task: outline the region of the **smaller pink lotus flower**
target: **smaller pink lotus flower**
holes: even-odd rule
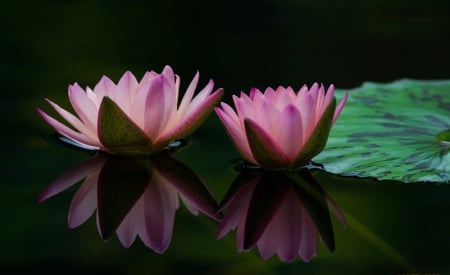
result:
[[[269,87],[263,93],[258,89],[252,88],[249,96],[243,93],[239,97],[233,96],[236,112],[227,104],[222,102],[215,110],[239,152],[246,161],[265,168],[296,168],[306,164],[313,157],[321,152],[325,146],[331,128],[341,112],[347,100],[347,92],[337,107],[334,95],[334,85],[330,86],[326,92],[323,86],[314,83],[309,90],[305,84],[296,94],[291,87],[284,88],[280,86],[275,90]]]
[[[173,71],[170,66],[166,66],[161,74],[151,71],[146,73],[139,83],[131,72],[126,72],[116,85],[105,75],[94,88],[93,90],[88,87],[84,91],[77,83],[69,85],[68,92],[70,101],[76,115],[72,114],[48,99],[46,99],[59,115],[67,121],[72,128],[68,127],[38,108],[38,112],[58,133],[82,147],[90,149],[98,149],[112,153],[154,153],[167,146],[171,141],[185,137],[197,129],[200,125],[210,114],[223,95],[223,90],[219,89],[212,93],[214,84],[212,80],[194,97],[194,93],[199,79],[199,72],[194,76],[179,105],[178,102],[180,79]]]

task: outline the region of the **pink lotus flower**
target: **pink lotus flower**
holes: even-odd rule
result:
[[[201,212],[215,220],[220,220],[220,215],[216,213],[217,205],[208,187],[188,167],[176,160],[167,151],[163,151],[150,158],[135,158],[116,156],[100,152],[90,159],[65,172],[42,191],[38,198],[38,202],[42,202],[75,185],[79,181],[83,179],[83,183],[78,189],[72,199],[69,210],[68,221],[69,228],[74,228],[79,226],[95,213],[98,231],[103,239],[107,240],[115,233],[125,248],[131,247],[138,235],[146,246],[158,253],[162,253],[166,251],[171,241],[176,211],[180,205],[180,198],[192,214],[197,215]]]
[[[212,93],[214,84],[212,80],[194,97],[193,97],[199,78],[198,72],[188,87],[179,105],[178,102],[180,79],[173,71],[170,66],[166,66],[160,75],[153,71],[146,73],[139,83],[131,72],[126,72],[116,85],[105,75],[94,88],[93,90],[88,87],[84,90],[76,83],[68,87],[69,98],[76,115],[72,114],[51,101],[46,99],[59,115],[67,121],[72,128],[68,127],[39,109],[38,112],[56,131],[76,144],[89,149],[98,149],[114,153],[152,153],[160,150],[168,145],[171,141],[185,137],[194,131],[209,115],[222,96],[224,91],[220,89]]]
[[[285,88],[280,86],[275,90],[271,88],[267,88],[264,93],[254,87],[250,90],[250,97],[243,93],[239,97],[232,96],[237,113],[226,103],[221,102],[221,108],[216,106],[215,110],[239,152],[246,161],[267,168],[294,168],[304,165],[313,157],[322,151],[326,144],[329,132],[343,108],[347,99],[347,92],[337,107],[334,95],[334,85],[330,86],[325,94],[325,88],[315,83],[310,88],[303,86],[296,94],[291,87]]]
[[[220,208],[224,210],[224,216],[219,228],[217,237],[221,238],[236,228],[237,249],[241,252],[257,247],[262,258],[267,260],[275,254],[283,261],[291,262],[298,256],[307,262],[317,255],[318,247],[318,239],[322,240],[329,250],[333,252],[335,247],[334,234],[329,210],[332,210],[343,226],[347,228],[347,223],[343,214],[336,204],[315,179],[308,170],[304,169],[298,173],[288,175],[277,172],[263,172],[259,174],[255,174],[244,169],[235,181],[222,202]]]

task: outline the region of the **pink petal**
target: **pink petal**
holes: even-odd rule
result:
[[[196,109],[198,108],[198,106],[202,104],[211,93],[213,89],[214,85],[214,84],[213,80],[210,80],[206,86],[194,97],[188,106],[186,112],[185,110],[184,116],[189,115]],[[218,89],[216,92],[216,94],[218,90],[219,91]]]
[[[232,230],[239,226],[243,226],[241,222],[245,221],[244,216],[245,218],[245,212],[242,212],[246,210],[246,209],[239,204],[237,203],[232,203],[227,209],[227,211],[223,218],[221,223],[220,223],[217,235],[217,239],[221,239],[222,238],[228,233]]]
[[[288,104],[289,104],[294,101],[295,97],[295,95],[292,90],[292,95],[288,92],[282,87],[278,87],[276,93],[277,91],[277,96],[276,105],[279,110],[281,110]]]
[[[319,88],[319,86],[317,82],[313,83],[313,84],[309,90],[309,93],[314,96],[316,96],[317,91]]]
[[[51,101],[47,99],[46,100],[54,109],[58,114],[68,122],[77,130],[86,136],[95,141],[98,141],[98,138],[96,134],[96,129],[87,127],[84,123],[81,122],[78,118],[59,106]]]
[[[138,83],[135,77],[130,71],[126,71],[119,81],[117,85],[116,92],[116,99],[115,101],[126,114],[130,114],[131,100],[131,98],[135,95],[138,85]]]
[[[240,98],[235,95],[232,95],[232,99],[235,107],[236,109],[237,116],[241,119],[245,118],[243,117],[248,117],[248,115],[249,114],[245,113],[248,108],[247,109],[243,107],[244,103],[244,101]]]
[[[253,86],[250,90],[250,98],[253,100],[255,100],[255,97],[264,97],[264,96],[260,90],[254,87]]]
[[[299,200],[295,192],[292,187],[292,191],[288,193],[282,205],[277,214],[276,219],[273,220],[274,226],[279,227],[279,232],[280,236],[279,241],[279,245],[277,251],[277,253],[281,260],[290,262],[294,260],[298,254],[300,246],[301,236],[301,226],[302,228],[301,219],[302,205]]]
[[[133,120],[141,129],[145,129],[145,116],[146,112],[145,110],[146,102],[149,91],[150,86],[154,79],[160,75],[155,72],[151,71],[152,72],[146,72],[143,77],[137,88],[131,105],[130,116]]]
[[[291,86],[288,86],[288,87],[284,89],[284,93],[288,94],[290,98],[290,102],[295,101],[296,97],[296,93],[295,92]]]
[[[179,75],[175,74],[175,86],[177,91],[179,91],[181,79],[180,79]]]
[[[266,228],[265,232],[261,235],[260,239],[257,244],[259,252],[262,258],[266,260],[273,256],[279,248],[281,241],[280,239],[282,238],[279,225],[277,222],[277,215],[275,215],[272,221]]]
[[[316,116],[320,116],[323,112],[322,107],[324,100],[325,94],[325,90],[323,85],[321,85],[318,91],[318,92],[316,100]],[[332,84],[330,87],[333,86]],[[327,89],[330,90],[330,89],[331,88]]]
[[[74,228],[80,225],[86,221],[94,212],[97,207],[97,184],[100,171],[96,171],[96,172],[88,176],[82,185],[77,191],[73,197],[69,210],[68,224],[69,228]]]
[[[175,75],[173,69],[168,65],[166,65],[163,69],[162,73],[161,74],[165,76],[169,82],[173,82],[175,79]]]
[[[318,123],[315,121],[321,119],[319,118],[315,118],[315,108],[314,99],[311,94],[308,93],[305,97],[304,99],[301,103],[301,105],[297,105],[297,107],[300,112],[302,120],[303,134],[303,139],[302,137],[303,142],[302,146],[307,142],[312,133],[315,128],[316,123]]]
[[[140,85],[145,85],[152,81],[153,81],[153,79],[159,75],[159,74],[153,71],[147,71],[142,78],[140,82]]]
[[[340,102],[336,108],[335,111],[333,119],[333,124],[334,124],[339,116],[347,101],[348,96],[348,92],[347,91],[344,95],[343,99]]]
[[[305,85],[303,85],[301,89],[299,91],[296,98],[295,102],[296,106],[300,106],[304,100],[308,93],[308,87]]]
[[[240,98],[243,102],[245,106],[253,106],[253,100],[246,94],[242,92],[241,91]]]
[[[302,147],[303,139],[302,134],[303,136],[302,118],[297,108],[293,104],[288,104],[282,111],[280,116],[279,125],[280,125],[279,132],[279,138],[278,143],[283,147],[284,151],[291,161],[292,162],[295,160]]]
[[[240,120],[233,108],[224,102],[221,102],[220,105],[221,110],[232,119],[235,124],[238,125],[240,124]],[[214,108],[216,109],[220,108],[218,107]]]
[[[157,176],[151,179],[152,180],[144,194],[145,215],[147,235],[150,242],[150,248],[159,253],[163,253],[168,247],[171,241],[176,208],[178,204],[178,198],[176,192],[167,188],[167,185],[159,181]]]
[[[128,248],[132,245],[136,238],[139,233],[145,233],[145,227],[144,200],[142,195],[138,200],[133,207],[125,217],[119,226],[116,231],[118,238],[124,247]],[[143,242],[146,243],[146,236],[144,236]]]
[[[188,112],[186,116],[179,121],[175,123],[168,125],[163,133],[161,133],[160,137],[156,139],[155,144],[161,144],[166,143],[175,139],[182,138],[186,136],[196,130],[208,117],[213,110],[214,106],[219,102],[223,95],[223,90],[219,89],[214,93],[203,101],[194,109]]]
[[[253,156],[246,136],[241,127],[239,122],[236,122],[234,118],[230,116],[224,111],[216,106],[215,111],[216,113],[223,124],[228,134],[238,150],[244,158],[248,161],[252,163],[257,163]]]
[[[199,213],[199,211],[195,202],[191,201],[185,197],[180,194],[180,197],[183,202],[185,206],[191,214],[195,215],[196,217]]]
[[[257,117],[257,110],[254,109],[252,105],[253,105],[249,97],[246,101],[245,96],[244,96],[240,98],[234,95],[233,94],[232,99],[233,99],[237,114],[240,119],[243,130],[244,130],[244,123],[243,125],[244,118],[253,118]]]
[[[320,86],[319,84],[315,82],[311,87],[310,91],[309,89],[309,93],[313,98],[317,99],[319,90],[320,90],[320,87],[322,87],[322,83]]]
[[[94,93],[97,95],[98,103],[102,101],[100,100],[106,95],[110,96],[110,93],[114,91],[116,88],[116,86],[113,81],[108,78],[107,76],[103,76],[98,83],[94,88]]]
[[[90,174],[99,169],[104,163],[105,159],[101,155],[91,159],[87,160],[68,170],[58,177],[47,186],[39,195],[37,201],[40,203],[57,194],[69,188],[80,181],[85,178]]]
[[[168,66],[165,66],[161,74],[165,77],[166,81],[163,83],[166,85],[164,85],[166,100],[168,102],[169,108],[167,111],[169,111],[169,120],[174,116],[177,110],[178,98],[180,80],[178,76],[174,74],[174,73],[171,67],[167,65]]]
[[[248,210],[254,191],[258,182],[258,178],[254,178],[232,195],[226,202],[220,210],[225,209],[225,213],[221,223],[220,224],[217,236],[218,240],[227,234],[227,233],[236,228],[245,228],[245,223]],[[238,237],[237,243],[240,248],[243,248],[244,241],[243,236],[244,236],[243,231]]]
[[[269,87],[264,91],[264,96],[271,102],[275,103],[277,99],[277,94],[273,88]]]
[[[330,86],[327,90],[327,92],[323,101],[320,113],[322,115],[323,113],[329,105],[334,99],[334,87],[335,86],[331,85]]]
[[[265,103],[263,102],[267,102],[267,100],[265,96],[258,90],[256,89],[255,93],[254,91],[253,94],[252,96],[251,94],[251,99],[253,102],[253,108],[258,109],[256,110],[261,110],[262,106]]]
[[[81,120],[88,128],[93,129],[97,129],[97,122],[98,110],[95,104],[89,98],[83,89],[76,83],[69,86],[69,99],[76,113]]]
[[[86,94],[90,101],[92,101],[97,109],[99,108],[100,102],[99,103],[97,95],[93,92],[93,90],[91,88],[87,87],[86,90]]]
[[[163,132],[166,127],[169,128],[175,123],[178,121],[177,113],[178,95],[179,91],[177,88],[177,82],[173,80],[175,79],[173,77],[171,78],[166,78],[166,81],[162,82],[164,83],[164,93],[166,105],[165,112],[165,116],[166,120],[164,121],[165,125],[165,126],[162,130]]]
[[[137,236],[137,232],[135,224],[137,220],[143,220],[143,218],[141,217],[136,217],[136,212],[133,208],[126,216],[123,220],[122,222],[119,226],[116,231],[117,236],[119,240],[125,248],[127,248],[131,247]]]
[[[134,228],[133,230],[135,231],[142,241],[147,247],[151,247],[151,243],[149,237],[147,229],[146,211],[146,205],[145,196],[141,196],[139,200],[136,203],[134,207],[134,214],[133,216],[134,220],[133,224]]]
[[[280,112],[272,103],[267,100],[264,100],[262,106],[258,112],[256,119],[255,117],[257,123],[262,126],[265,131],[270,134],[270,135],[274,140],[279,141],[280,131],[280,126],[279,122]]]
[[[242,92],[239,102],[241,106],[241,108],[245,108],[245,112],[243,116],[243,118],[248,117],[256,119],[254,120],[260,120],[257,118],[260,118],[261,114],[262,105],[266,102],[265,97],[260,97],[256,96],[256,98],[252,100],[249,96],[243,93]]]
[[[54,128],[57,132],[66,137],[74,142],[86,147],[87,148],[98,149],[102,146],[101,145],[100,143],[95,141],[84,135],[69,128],[63,124],[48,115],[44,112],[38,108],[38,112],[44,120]]]
[[[303,208],[302,218],[301,239],[299,252],[299,256],[306,262],[310,261],[317,253],[317,235],[316,228],[306,209]]]
[[[178,109],[178,114],[179,118],[185,115],[185,114],[192,99],[196,88],[198,83],[199,77],[199,72],[197,71],[194,77],[188,87],[183,97]]]
[[[146,100],[149,92],[150,84],[151,83],[146,83],[138,86],[131,108],[131,114],[130,116],[133,120],[141,129],[145,129],[145,114]]]
[[[144,131],[154,140],[161,132],[164,129],[169,118],[170,108],[174,106],[170,106],[170,97],[174,95],[169,95],[174,91],[166,91],[166,87],[171,84],[166,83],[169,81],[163,76],[161,75],[154,79],[150,85],[147,97],[146,99],[145,114]]]

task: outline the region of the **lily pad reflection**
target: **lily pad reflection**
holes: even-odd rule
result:
[[[344,111],[331,132],[326,149],[313,160],[323,164],[326,171],[339,174],[372,177],[382,180],[394,180],[406,182],[450,182],[450,142],[448,142],[450,125],[450,80],[437,81],[400,80],[389,84],[366,83],[362,86],[351,91]]]
[[[306,168],[295,172],[278,172],[259,170],[243,169],[233,183],[219,207],[224,211],[224,216],[219,228],[218,239],[222,237],[235,228],[236,234],[238,251],[243,251],[251,249],[256,246],[264,259],[268,259],[275,254],[283,261],[293,261],[298,255],[305,261],[311,260],[317,253],[317,242],[319,237],[330,251],[334,252],[335,246],[334,233],[329,210],[329,206],[345,227],[347,226],[345,218],[335,203]]]
[[[71,229],[84,223],[90,216],[96,212],[98,230],[102,238],[107,241],[115,232],[121,243],[127,248],[131,246],[138,235],[144,244],[157,253],[162,253],[166,251],[171,241],[175,217],[175,213],[179,206],[179,196],[190,211],[195,215],[200,212],[218,221],[221,217],[216,213],[217,205],[208,187],[186,166],[172,157],[168,151],[163,152],[151,158],[147,157],[135,158],[115,156],[100,152],[90,159],[67,171],[51,183],[39,196],[37,201],[42,202],[84,179],[83,183],[73,197],[69,211],[68,224]]]

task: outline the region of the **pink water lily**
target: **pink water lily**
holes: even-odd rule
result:
[[[326,92],[324,86],[315,83],[309,89],[305,84],[297,93],[290,87],[279,87],[275,90],[269,87],[263,92],[256,88],[252,88],[248,97],[244,92],[239,97],[233,96],[236,112],[227,104],[222,102],[220,106],[215,108],[216,112],[241,155],[248,162],[266,168],[294,168],[304,165],[313,157],[322,151],[326,144],[330,130],[341,112],[346,102],[348,94],[346,93],[337,107],[334,93],[334,86],[330,85]]]
[[[169,144],[173,140],[185,137],[194,131],[210,114],[223,95],[223,90],[219,89],[213,92],[214,84],[212,80],[194,97],[199,78],[199,72],[194,77],[178,105],[180,79],[173,71],[170,66],[166,66],[160,74],[153,71],[147,72],[139,83],[131,72],[126,72],[116,84],[104,75],[93,90],[88,87],[84,90],[77,83],[69,85],[68,92],[69,98],[76,115],[72,114],[48,99],[47,101],[61,117],[65,119],[71,127],[65,125],[38,108],[38,113],[60,134],[80,146],[91,149],[98,149],[114,153],[152,153],[160,150]]]

